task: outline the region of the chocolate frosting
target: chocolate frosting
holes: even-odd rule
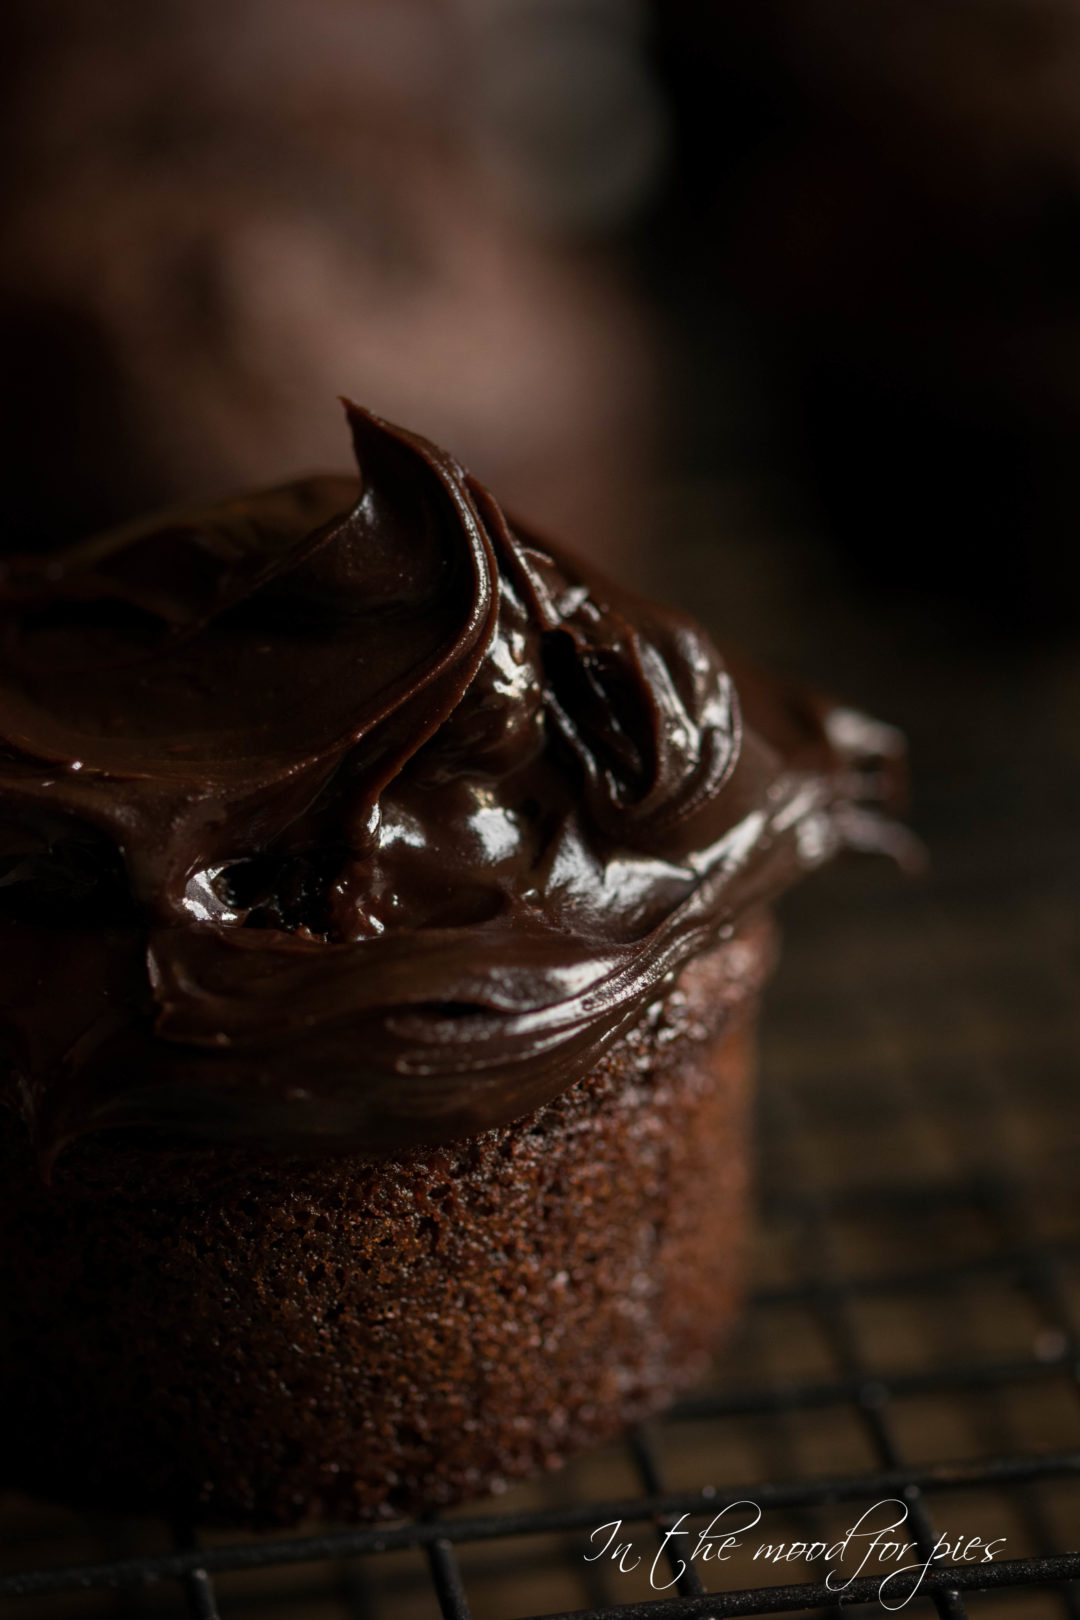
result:
[[[629,596],[571,558],[511,527],[490,495],[442,450],[348,406],[361,479],[316,477],[199,513],[173,512],[47,558],[8,559],[0,586],[0,1030],[7,1066],[2,1099],[26,1119],[44,1160],[87,1131],[141,1125],[288,1148],[386,1151],[469,1134],[528,1111],[570,1084],[667,989],[686,959],[719,943],[796,876],[846,844],[884,848],[895,836],[878,808],[893,782],[901,742],[891,729],[732,668],[690,618]]]

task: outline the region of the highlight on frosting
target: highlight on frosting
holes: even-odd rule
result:
[[[731,668],[690,618],[630,596],[560,551],[513,528],[490,495],[441,449],[349,405],[360,479],[317,477],[200,512],[166,513],[47,558],[8,558],[0,578],[0,1029],[6,1070],[1,1097],[22,1115],[46,1155],[88,1130],[152,1125],[295,1148],[393,1149],[475,1131],[524,1113],[571,1083],[666,989],[686,959],[730,936],[783,886],[845,845],[885,847],[894,836],[882,812],[902,746],[891,729]]]

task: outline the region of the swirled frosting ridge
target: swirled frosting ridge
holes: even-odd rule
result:
[[[87,542],[51,559],[8,559],[0,583],[0,1030],[8,1068],[1,1098],[24,1116],[45,1155],[89,1130],[146,1125],[279,1146],[391,1151],[411,1143],[459,1137],[524,1113],[572,1083],[670,984],[685,960],[721,941],[793,879],[843,846],[884,840],[879,808],[900,750],[896,732],[731,668],[692,619],[625,594],[571,557],[512,528],[489,493],[437,447],[349,406],[360,479],[314,478],[198,513],[172,513]]]

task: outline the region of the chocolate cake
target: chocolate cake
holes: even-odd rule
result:
[[[0,1481],[70,1500],[243,1524],[403,1513],[477,1494],[618,1431],[697,1378],[734,1314],[744,1225],[754,1013],[774,953],[769,901],[843,846],[887,847],[899,744],[892,730],[732,667],[689,618],[627,595],[560,550],[511,526],[487,491],[431,444],[350,406],[360,479],[314,478],[202,512],[171,512],[47,558],[9,559],[0,582],[0,1023],[5,1061],[0,1208]]]

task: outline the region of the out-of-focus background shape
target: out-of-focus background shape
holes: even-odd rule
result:
[[[815,533],[873,587],[996,617],[1007,634],[1076,623],[1080,405],[1080,11],[1068,0],[669,0],[312,0],[302,8],[274,0],[8,0],[0,117],[7,148],[0,277],[4,418],[0,446],[9,549],[48,546],[162,503],[203,499],[345,460],[345,437],[332,400],[342,391],[447,443],[522,516],[608,558],[634,558],[648,537],[641,506],[658,473],[739,476],[784,521]]]
[[[159,0],[10,0],[2,26],[8,42],[0,117],[8,150],[0,270],[4,418],[0,446],[9,549],[48,546],[160,504],[207,499],[347,460],[340,392],[449,446],[531,522],[604,552],[635,532],[639,503],[634,488],[647,460],[654,365],[647,322],[598,238],[626,222],[654,184],[663,158],[663,108],[644,61],[643,16],[628,4],[458,5],[425,0]]]

